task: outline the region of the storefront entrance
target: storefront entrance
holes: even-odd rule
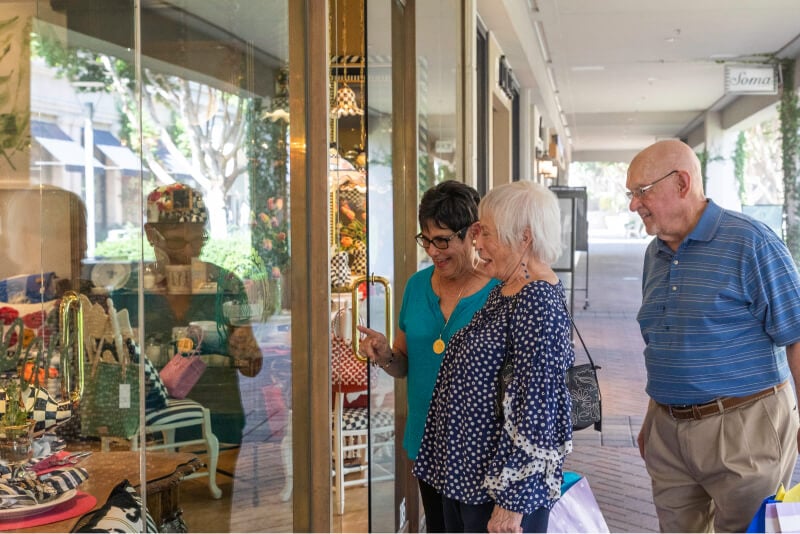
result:
[[[91,451],[93,458],[144,447],[158,458],[177,448],[204,466],[180,482],[179,506],[158,514],[159,521],[202,531],[393,531],[407,519],[397,440],[405,398],[390,378],[353,357],[353,324],[365,324],[391,335],[398,295],[397,254],[417,253],[412,240],[394,237],[413,235],[416,194],[413,123],[404,133],[402,116],[413,100],[396,97],[398,44],[393,28],[414,26],[406,5],[393,1],[331,0],[306,7],[287,2],[168,1],[170,2],[5,2],[0,10],[8,53],[3,57],[0,198],[0,301],[3,347],[2,388],[43,395],[63,409],[62,419],[39,425],[70,451]],[[142,454],[125,454],[116,462],[145,481],[150,464]],[[358,375],[344,384],[342,365]],[[97,509],[108,495],[98,495]]]

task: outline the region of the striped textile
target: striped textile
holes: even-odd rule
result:
[[[643,303],[637,318],[646,345],[645,360],[648,376],[647,392],[654,400],[663,404],[699,404],[724,396],[745,396],[783,382],[790,374],[783,346],[800,341],[800,277],[786,246],[766,225],[739,213],[725,210],[710,200],[700,220],[675,253],[657,238],[652,241],[645,254],[643,276]]]
[[[167,400],[167,408],[146,413],[145,425],[149,427],[154,425],[193,424],[201,424],[203,420],[203,406],[197,402],[189,399],[173,399],[171,398]]]

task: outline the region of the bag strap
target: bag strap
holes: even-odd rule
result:
[[[596,366],[591,356],[587,346],[584,340],[581,335],[579,330],[573,319],[572,315],[569,310],[566,303],[566,299],[562,299],[562,303],[567,314],[570,320],[570,322],[576,333],[586,354],[591,365],[593,369],[599,369],[602,367]]]
[[[512,300],[512,304],[511,311],[507,325],[506,332],[507,330],[505,353],[503,363],[501,367],[502,368],[506,366],[510,357],[511,349],[511,323],[513,320],[515,312],[517,305],[518,293],[511,296]]]

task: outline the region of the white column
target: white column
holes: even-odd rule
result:
[[[94,145],[93,136],[93,108],[92,104],[87,104],[88,117],[84,120],[84,149],[85,171],[85,197],[87,220],[86,219],[87,241],[87,258],[94,258],[96,242],[95,224],[96,220],[95,213],[96,208],[95,195],[94,168],[94,160],[93,149]]]

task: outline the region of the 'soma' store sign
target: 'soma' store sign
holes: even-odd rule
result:
[[[778,82],[776,69],[772,66],[749,66],[745,67],[741,66],[726,65],[725,72],[725,93],[750,94],[777,94],[778,88]]]

